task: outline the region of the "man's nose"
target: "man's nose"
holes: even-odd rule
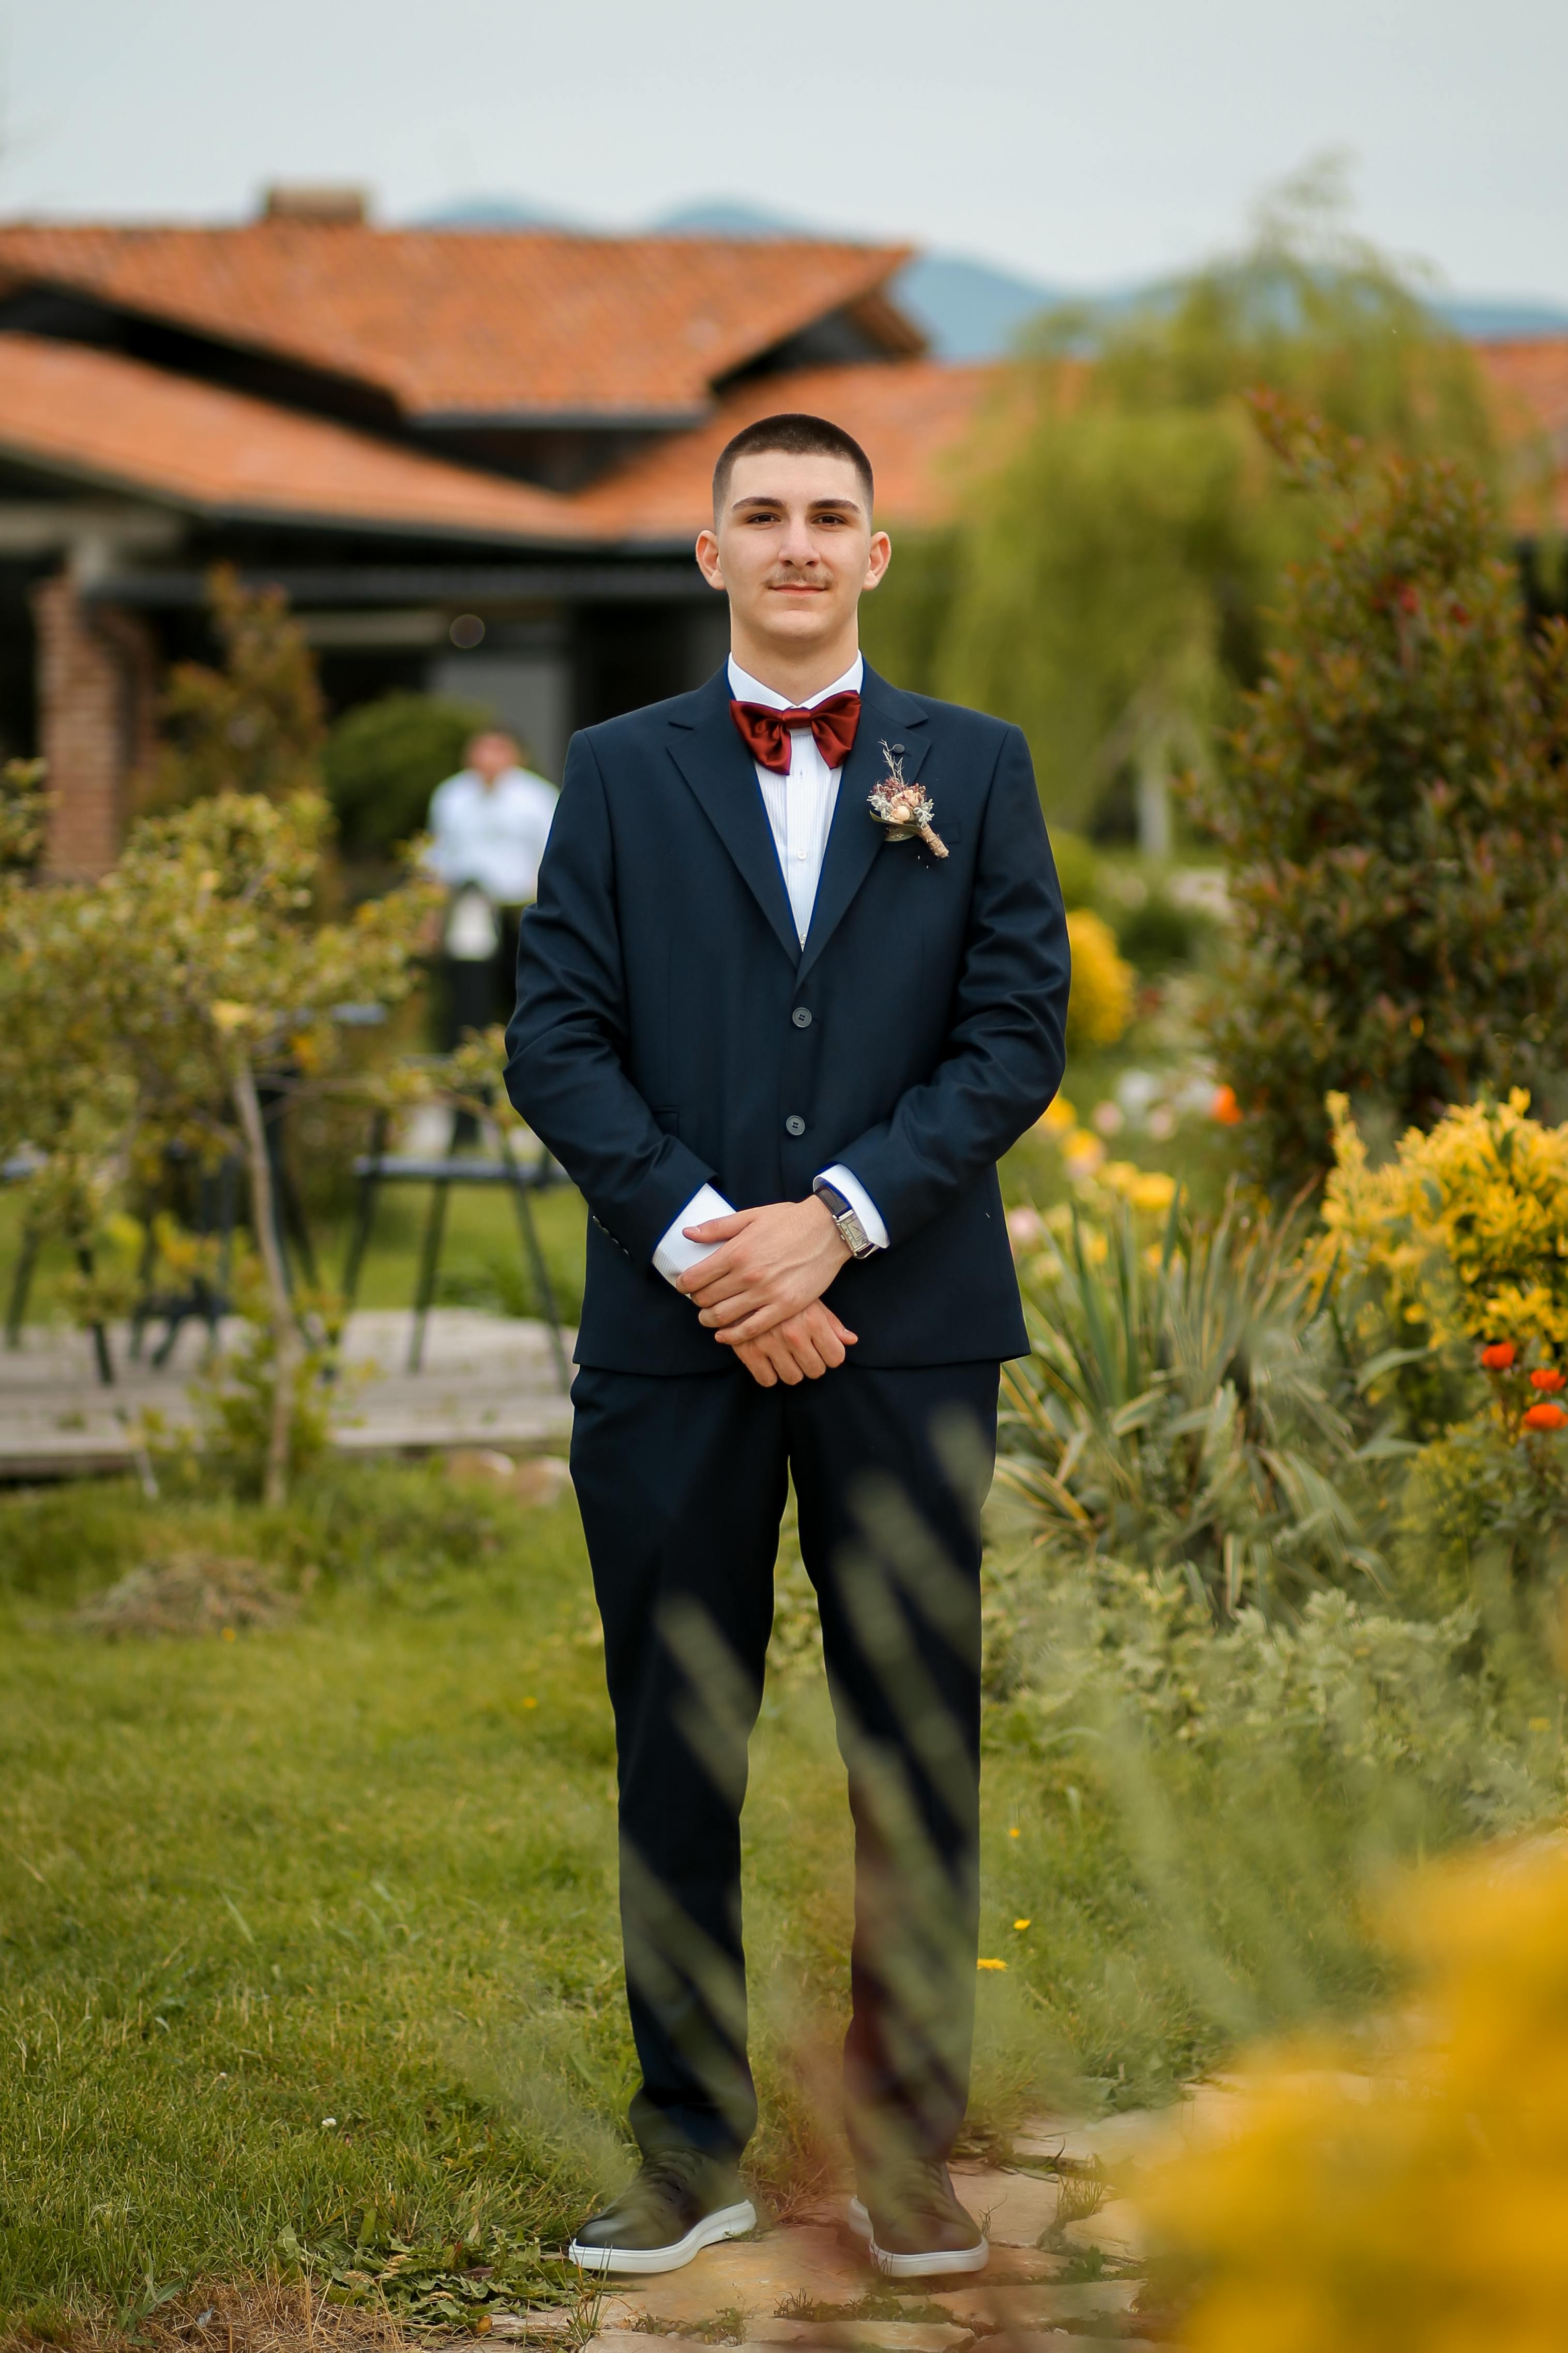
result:
[[[804,517],[788,517],[779,553],[782,560],[802,568],[814,566],[818,559],[814,537],[807,520]]]

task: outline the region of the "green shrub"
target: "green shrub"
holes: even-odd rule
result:
[[[1051,843],[1065,908],[1069,912],[1099,906],[1099,862],[1092,846],[1079,834],[1052,828]]]
[[[1521,1083],[1538,1092],[1562,1062],[1561,1009],[1568,985],[1568,626],[1555,620],[1532,636],[1489,496],[1476,475],[1449,461],[1373,457],[1280,408],[1259,409],[1294,482],[1331,496],[1332,522],[1311,562],[1288,575],[1277,644],[1204,809],[1229,860],[1237,944],[1212,1022],[1218,1060],[1247,1115],[1252,1166],[1273,1189],[1290,1189],[1330,1164],[1329,1092],[1371,1106],[1394,1129],[1432,1126],[1446,1106]]]
[[[1141,973],[1151,974],[1195,960],[1214,927],[1205,916],[1178,903],[1164,890],[1152,889],[1139,903],[1120,913],[1115,926],[1119,953]]]
[[[461,766],[465,744],[475,732],[493,720],[493,713],[479,705],[418,692],[397,691],[350,710],[335,722],[327,735],[322,764],[327,793],[338,818],[343,848],[352,855],[381,855],[424,828],[434,788]]]
[[[1128,1208],[1103,1229],[1078,1219],[1023,1270],[1034,1343],[1031,1356],[1006,1369],[1000,1481],[1033,1512],[1038,1546],[1058,1556],[1109,1556],[1141,1569],[1179,1575],[1195,1604],[1217,1620],[1250,1601],[1271,1615],[1327,1583],[1376,1589],[1383,1582],[1379,1499],[1369,1481],[1355,1386],[1331,1319],[1318,1310],[1315,1283],[1295,1251],[1296,1234],[1229,1207],[1214,1225],[1184,1219],[1173,1202],[1162,1245],[1146,1246]]]

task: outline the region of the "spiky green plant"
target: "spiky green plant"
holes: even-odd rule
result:
[[[1316,1586],[1383,1584],[1375,1464],[1405,1449],[1391,1429],[1372,1430],[1361,1399],[1369,1374],[1352,1366],[1300,1255],[1296,1219],[1277,1222],[1230,1199],[1212,1224],[1188,1218],[1178,1195],[1159,1244],[1145,1245],[1128,1209],[1107,1226],[1089,1228],[1078,1215],[1026,1276],[1034,1351],[1005,1375],[1005,1412],[999,1478],[1034,1513],[1040,1546],[1153,1568],[1180,1567],[1194,1598],[1216,1616],[1231,1616],[1245,1599],[1270,1611],[1295,1606]]]

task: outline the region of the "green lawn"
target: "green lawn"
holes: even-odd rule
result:
[[[133,2306],[144,2285],[243,2274],[341,2241],[374,2275],[406,2245],[555,2243],[584,2200],[625,2166],[620,2116],[632,2082],[614,1919],[612,1736],[575,1506],[542,1514],[433,1469],[336,1464],[280,1514],[211,1501],[153,1505],[110,1482],[0,1500],[0,2312],[42,2300]],[[1156,2096],[1225,2040],[1102,1794],[1072,1765],[1036,1756],[997,1716],[986,1768],[984,1953],[1009,1966],[981,1977],[974,2130],[999,2130],[1046,2096]],[[849,1857],[841,1776],[818,1672],[797,1643],[796,1663],[770,1682],[746,1817],[748,1920],[763,2128],[753,2153],[761,2188],[776,2200],[814,2186],[838,2159],[828,2084],[843,2015]],[[163,1637],[110,1643],[71,1621],[79,1599],[171,1549],[261,1557],[304,1594],[294,1620],[230,1640]]]
[[[153,2288],[299,2261],[385,2279],[443,2268],[459,2241],[525,2282],[536,2237],[547,2247],[626,2159],[621,2117],[633,2079],[614,1918],[613,1742],[575,1507],[542,1514],[429,1468],[334,1463],[278,1515],[209,1499],[150,1504],[118,1482],[0,1498],[0,2314],[53,2301],[132,2311]],[[1189,1810],[1204,1946],[1147,1858],[1125,1775],[1100,1775],[994,1710],[987,1732],[983,1953],[1008,1967],[983,1974],[973,2129],[984,2138],[1045,2099],[1159,2097],[1239,2031],[1365,1983],[1354,1942],[1306,1920],[1295,1943],[1325,1950],[1279,1988],[1276,1928],[1235,1902],[1234,1860],[1247,1846],[1231,1796],[1198,1791]],[[745,1827],[754,2052],[764,2104],[754,2175],[775,2201],[810,2190],[840,2164],[830,2089],[844,2010],[850,1862],[842,1777],[795,1567],[754,1760]],[[74,1604],[143,1562],[189,1550],[259,1557],[301,1597],[289,1624],[231,1641],[162,1638],[110,1645],[70,1620]],[[499,1195],[452,1194],[441,1297],[531,1313],[510,1204]],[[424,1196],[385,1197],[359,1293],[368,1307],[410,1301]],[[566,1314],[580,1299],[584,1208],[565,1189],[536,1204]],[[1216,1192],[1228,1139],[1188,1127],[1169,1146],[1112,1145],[1150,1166],[1185,1164]],[[1009,1200],[1061,1198],[1059,1155],[1029,1138],[1003,1172]],[[1131,1060],[1159,1058],[1135,1037],[1115,1054],[1076,1064],[1070,1092],[1085,1116]],[[1270,1889],[1281,1916],[1344,1876],[1337,1862]],[[347,1234],[343,1219],[316,1222],[323,1273],[336,1278]],[[31,1314],[57,1313],[62,1252],[42,1261]],[[17,1242],[19,1200],[0,1193],[0,1269]]]

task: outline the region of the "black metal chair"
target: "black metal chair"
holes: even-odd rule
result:
[[[165,1327],[150,1360],[160,1370],[169,1360],[184,1323],[199,1317],[214,1338],[220,1317],[229,1312],[229,1269],[244,1172],[237,1155],[226,1155],[214,1166],[203,1166],[187,1147],[172,1144],[163,1154],[163,1176],[147,1206],[147,1233],[136,1303],[131,1314],[130,1361],[140,1361],[148,1326],[161,1322]],[[285,1114],[289,1099],[289,1073],[284,1072],[258,1083],[272,1177],[280,1251],[292,1285],[296,1264],[307,1285],[316,1289],[319,1279],[311,1237],[284,1151]],[[222,1247],[216,1282],[199,1275],[184,1291],[156,1291],[151,1280],[156,1255],[151,1217],[171,1199],[191,1231],[201,1237],[217,1236]],[[32,1219],[26,1221],[13,1271],[5,1319],[5,1345],[18,1347],[43,1236]],[[107,1332],[97,1324],[90,1327],[100,1383],[113,1386],[115,1377]],[[23,1182],[45,1164],[26,1152],[0,1164],[0,1182]],[[75,1253],[82,1273],[92,1274],[91,1250],[81,1244]]]
[[[569,1181],[542,1145],[531,1167],[518,1162],[503,1129],[494,1129],[499,1155],[491,1159],[458,1155],[451,1145],[444,1156],[391,1154],[386,1148],[390,1115],[382,1111],[374,1116],[368,1152],[355,1160],[353,1170],[359,1183],[359,1199],[342,1283],[345,1314],[353,1309],[379,1191],[384,1185],[417,1183],[433,1188],[422,1241],[408,1361],[409,1372],[421,1370],[426,1320],[436,1290],[448,1194],[453,1185],[508,1187],[515,1206],[524,1257],[547,1328],[557,1382],[563,1395],[569,1390],[571,1377],[556,1302],[532,1216],[530,1196]]]

